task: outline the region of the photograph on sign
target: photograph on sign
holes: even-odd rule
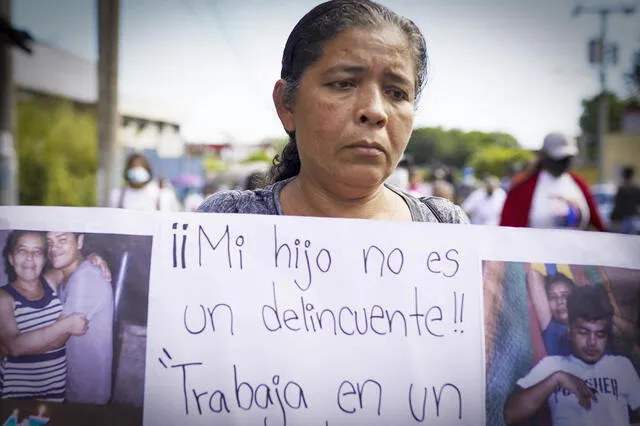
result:
[[[487,424],[495,425],[514,424],[547,425],[552,426],[582,424],[617,425],[640,424],[640,331],[638,322],[640,307],[640,270],[593,265],[484,261],[483,265],[486,377],[486,412]]]
[[[0,390],[0,424],[21,424],[25,419],[54,424],[72,424],[77,417],[97,419],[104,418],[122,424],[141,424],[144,389],[147,315],[152,236],[59,231],[10,229],[0,231],[3,260],[0,270]]]

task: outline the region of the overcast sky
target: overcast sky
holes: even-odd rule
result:
[[[587,63],[587,40],[599,32],[599,19],[594,14],[571,18],[575,0],[389,0],[382,3],[415,21],[426,36],[430,58],[430,77],[416,114],[416,126],[439,126],[464,130],[503,131],[513,134],[525,148],[539,148],[543,135],[551,131],[560,131],[577,136],[581,98],[593,96],[599,89],[597,69]],[[187,139],[193,141],[216,141],[226,134],[240,142],[253,142],[268,137],[284,137],[283,131],[271,103],[272,87],[279,75],[281,55],[288,34],[300,17],[319,1],[308,0],[121,0],[119,89],[123,99],[130,98],[165,111],[167,119],[178,120]],[[88,60],[97,60],[96,0],[13,0],[13,19],[16,26],[26,27],[36,38]],[[631,16],[612,15],[608,27],[610,40],[619,44],[620,65],[609,68],[609,86],[620,95],[626,95],[622,74],[629,71],[633,52],[640,48],[640,13]],[[582,5],[631,3],[616,0],[582,0]]]

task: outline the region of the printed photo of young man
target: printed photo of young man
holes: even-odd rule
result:
[[[504,409],[504,420],[507,425],[517,424],[533,418],[546,402],[551,409],[552,426],[589,425],[626,426],[630,424],[629,409],[640,415],[640,377],[627,357],[605,354],[612,329],[613,308],[603,287],[596,286],[576,287],[567,298],[569,355],[553,355],[545,357],[525,376],[518,380],[516,388],[508,397]]]

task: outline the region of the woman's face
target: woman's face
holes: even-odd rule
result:
[[[131,187],[136,188],[140,188],[146,185],[150,179],[150,175],[147,169],[148,166],[144,159],[140,157],[136,157],[131,160],[130,165],[127,171],[128,182]]]
[[[25,281],[32,281],[38,279],[42,271],[46,261],[45,256],[45,249],[44,240],[42,236],[38,234],[23,234],[18,239],[15,247],[9,256],[9,262],[13,267],[18,278]]]
[[[304,72],[292,106],[277,108],[285,129],[295,131],[301,163],[301,176],[333,189],[370,189],[379,186],[393,171],[407,144],[413,128],[415,88],[415,66],[406,36],[394,26],[384,26],[371,28],[354,28],[346,30],[324,46],[321,57]]]
[[[568,323],[567,299],[572,292],[572,288],[565,282],[560,281],[551,284],[547,293],[547,296],[552,317],[557,321],[564,324]]]

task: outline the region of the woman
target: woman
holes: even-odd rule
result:
[[[64,344],[70,335],[81,335],[86,332],[88,324],[85,315],[75,313],[65,317],[61,316],[62,305],[57,295],[55,287],[42,277],[42,271],[46,262],[44,233],[29,231],[12,231],[9,236],[3,253],[11,282],[0,289],[0,352],[2,356],[0,364],[0,398],[33,398],[60,402],[64,400],[65,391],[66,361]]]
[[[448,201],[436,198],[420,200],[398,189],[384,184],[400,160],[412,132],[416,102],[425,82],[427,56],[424,38],[415,24],[380,5],[367,0],[332,0],[315,7],[300,20],[291,33],[285,47],[282,62],[281,79],[275,83],[273,98],[278,115],[290,138],[281,155],[275,159],[270,174],[272,184],[261,190],[220,192],[207,199],[198,210],[204,212],[226,212],[412,221],[467,223],[467,218],[461,210]]]
[[[148,160],[144,155],[137,153],[133,153],[128,158],[125,165],[124,178],[126,185],[120,188],[116,188],[112,190],[110,197],[109,207],[124,208],[138,210],[159,210],[180,211],[182,208],[174,190],[166,185],[163,180],[157,181],[153,179],[153,174],[151,166]]]
[[[548,355],[569,355],[571,351],[570,343],[567,335],[568,321],[567,299],[576,286],[572,279],[561,273],[544,276],[531,267],[527,273],[527,287],[542,333],[543,341]]]
[[[531,267],[527,272],[527,289],[540,326],[547,355],[569,355],[571,351],[570,343],[567,333],[569,319],[566,301],[577,285],[572,279],[561,273],[545,276]],[[636,333],[636,325],[624,315],[613,293],[612,286],[603,268],[599,268],[610,302],[614,309],[614,314],[612,318],[612,324],[613,340],[608,343],[607,353],[616,352],[620,353],[625,352],[617,346],[634,340]]]

